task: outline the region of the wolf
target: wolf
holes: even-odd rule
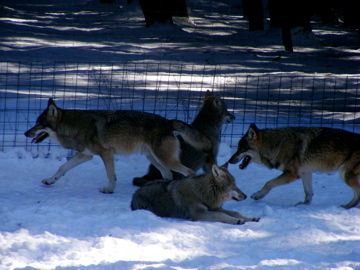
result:
[[[235,116],[229,112],[225,103],[220,97],[214,95],[209,91],[207,91],[202,105],[197,115],[191,124],[192,127],[204,135],[211,141],[212,149],[206,152],[197,149],[187,142],[180,136],[179,136],[181,152],[180,157],[181,163],[195,171],[201,169],[205,172],[209,172],[213,163],[216,163],[216,158],[218,153],[221,135],[221,128],[224,123],[229,123],[235,119]],[[137,186],[141,186],[150,181],[161,178],[160,172],[151,164],[146,175],[139,177],[133,178],[133,184]],[[173,173],[173,177],[177,179],[184,177],[177,173]]]
[[[222,208],[224,202],[230,200],[240,201],[246,199],[246,195],[236,186],[234,177],[227,171],[227,164],[220,167],[213,163],[210,173],[185,178],[176,180],[156,180],[148,183],[138,189],[133,195],[131,205],[131,210],[143,209],[148,210],[161,217],[168,217],[184,219],[195,221],[207,221],[220,222],[232,224],[243,224],[249,221],[259,221],[259,218],[254,218],[246,217],[235,211],[226,210]]]
[[[360,200],[360,135],[340,129],[320,127],[291,127],[271,129],[258,129],[255,124],[251,124],[246,133],[239,141],[237,150],[228,161],[233,164],[241,161],[239,167],[244,170],[251,161],[264,165],[269,168],[274,168],[284,171],[281,175],[267,182],[258,192],[254,193],[251,197],[256,200],[260,199],[267,195],[272,188],[292,182],[297,179],[301,178],[303,185],[306,199],[298,204],[310,204],[313,196],[312,181],[312,171],[329,172],[339,170],[345,183],[351,187],[354,192],[354,196],[352,200],[341,206],[347,209],[356,206]]]
[[[99,191],[106,193],[113,193],[116,183],[116,178],[114,164],[114,154],[126,155],[136,152],[144,154],[153,165],[160,171],[163,178],[172,179],[171,169],[187,176],[193,174],[193,170],[180,163],[180,144],[174,132],[178,133],[190,144],[196,149],[208,151],[212,148],[211,143],[202,133],[183,122],[176,120],[168,120],[158,115],[144,112],[123,110],[112,111],[70,110],[61,109],[55,103],[53,99],[49,99],[47,107],[38,117],[35,125],[25,132],[25,136],[33,138],[32,142],[39,143],[49,137],[65,148],[78,151],[73,157],[59,168],[53,176],[42,181],[46,185],[52,185],[69,170],[91,159],[95,155],[99,155],[105,166],[109,184]]]

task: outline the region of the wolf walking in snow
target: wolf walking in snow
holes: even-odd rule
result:
[[[113,193],[116,183],[116,178],[114,164],[114,154],[126,155],[136,152],[144,154],[153,165],[160,171],[163,178],[168,179],[173,179],[171,170],[187,176],[193,174],[193,170],[180,162],[180,143],[178,139],[173,133],[175,131],[180,134],[185,141],[200,151],[209,151],[213,148],[211,141],[199,131],[183,122],[176,120],[168,120],[158,115],[144,112],[120,110],[116,111],[66,110],[59,108],[52,99],[49,99],[47,108],[41,113],[34,126],[25,132],[25,136],[33,138],[32,142],[39,143],[48,137],[56,141],[65,148],[78,151],[71,159],[61,166],[53,176],[42,181],[46,185],[52,185],[69,170],[89,160],[95,155],[99,155],[104,163],[109,183],[105,188],[100,190],[105,193]]]
[[[328,128],[304,127],[294,127],[271,129],[258,129],[255,124],[251,124],[247,132],[239,141],[237,150],[229,160],[230,163],[236,163],[241,161],[240,168],[243,169],[252,161],[263,165],[269,168],[274,168],[284,171],[281,175],[267,182],[262,189],[251,196],[255,200],[261,199],[269,193],[272,188],[289,183],[301,177],[303,183],[305,194],[305,200],[301,203],[306,204],[310,204],[313,196],[312,181],[312,171],[327,172],[331,172],[336,170],[340,170],[345,183],[351,187],[354,192],[354,198],[342,207],[349,208],[356,206],[360,201],[360,135],[350,132],[338,129]]]

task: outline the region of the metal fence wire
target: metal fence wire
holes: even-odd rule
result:
[[[46,63],[0,62],[0,151],[17,147],[21,147],[35,154],[40,151],[47,152],[58,145],[50,141],[34,145],[24,135],[24,131],[33,126],[38,116],[46,106],[49,97],[55,98],[58,105],[65,109],[77,109],[138,110],[159,114],[170,119],[180,119],[189,123],[193,120],[201,105],[205,92],[209,90],[218,96],[222,97],[236,117],[234,122],[224,125],[221,140],[234,147],[240,138],[246,131],[250,123],[255,123],[261,128],[268,128],[288,126],[323,126],[340,128],[358,132],[360,122],[358,109],[360,76],[298,76],[286,74],[275,74],[247,75],[223,66],[207,66],[160,63],[156,64],[138,63],[70,63],[64,62]]]

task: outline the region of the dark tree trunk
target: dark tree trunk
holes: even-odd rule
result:
[[[175,16],[184,17],[188,17],[187,9],[186,0],[140,0],[140,5],[144,15],[146,26],[149,26],[157,22],[162,23],[173,23],[172,17]]]
[[[345,1],[343,4],[343,20],[346,26],[353,27],[353,28],[360,29],[360,20],[359,9],[357,6],[360,4],[354,0],[350,0],[352,1]]]
[[[101,3],[110,4],[116,3],[114,2],[117,0],[100,0]]]
[[[293,48],[291,32],[291,28],[289,26],[283,25],[281,29],[282,37],[282,42],[286,51],[293,52]]]
[[[286,51],[293,52],[293,47],[291,33],[291,28],[299,26],[303,27],[304,31],[311,32],[311,28],[310,19],[312,12],[310,1],[306,0],[293,1],[285,0],[269,0],[269,7],[270,23],[273,27],[277,27],[281,28],[282,42]]]
[[[243,0],[243,5],[244,13],[248,20],[249,26],[249,31],[264,30],[264,12],[262,2],[262,0]]]

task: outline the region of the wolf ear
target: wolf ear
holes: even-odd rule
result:
[[[56,105],[53,98],[49,98],[48,101],[48,107],[51,105],[55,105],[56,107]]]
[[[259,130],[255,124],[253,122],[252,125],[251,123],[247,132],[247,136],[251,139],[249,140],[256,141],[254,140],[258,139],[259,135]]]
[[[214,96],[213,95],[210,91],[211,90],[207,90],[205,94],[205,99],[206,99]]]
[[[227,162],[222,165],[220,166],[223,168],[228,169],[229,162]]]
[[[224,175],[224,171],[219,167],[215,164],[213,164],[212,167],[212,173],[215,178],[216,179],[220,179],[218,178],[222,179]]]
[[[214,101],[213,101],[215,106],[221,108],[222,106],[222,102],[220,98],[221,97],[214,97]]]
[[[53,120],[57,120],[59,117],[59,110],[56,105],[52,98],[51,97],[48,101],[48,110],[47,115],[49,119]]]

